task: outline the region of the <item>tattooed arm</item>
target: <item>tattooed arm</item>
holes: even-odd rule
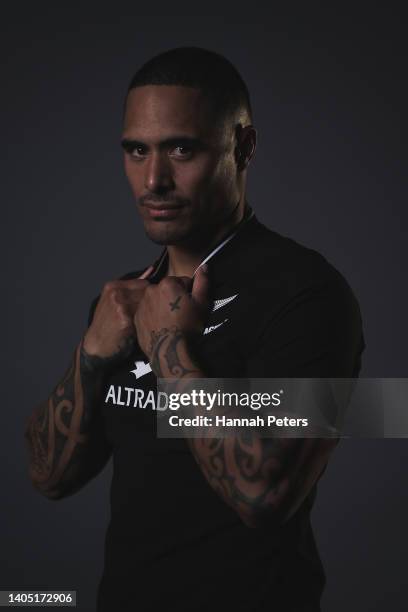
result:
[[[337,443],[336,439],[298,438],[262,438],[252,431],[226,437],[222,436],[222,427],[218,438],[215,426],[211,427],[211,437],[189,438],[187,442],[192,453],[203,474],[212,488],[240,517],[248,527],[258,527],[264,524],[283,523],[297,510],[324,469],[330,453]],[[193,356],[189,341],[179,328],[175,326],[151,333],[151,362],[152,368],[158,377],[177,380],[176,388],[172,386],[172,391],[182,392],[188,388],[188,380],[193,379],[205,378],[205,374]]]
[[[254,433],[246,436],[201,438],[188,439],[188,444],[203,474],[212,488],[233,508],[248,526],[254,527],[267,522],[281,522],[287,519],[299,506],[324,468],[329,453],[335,442],[331,440],[301,439],[267,439],[258,437]],[[202,308],[205,302],[206,284],[205,271],[197,273],[191,295],[180,279],[166,278],[158,285],[148,287],[137,311],[135,319],[139,342],[150,361],[152,369],[159,378],[177,379],[178,392],[191,379],[205,378],[205,373],[194,355],[193,339],[196,334],[202,333],[203,323]]]
[[[326,466],[331,454],[339,442],[339,438],[259,438],[254,431],[245,436],[239,435],[233,438],[197,439],[190,440],[190,446],[204,474],[211,485],[240,515],[248,526],[262,525],[264,521],[285,522],[294,514],[311,491]],[[357,302],[346,285],[336,275],[333,280],[299,295],[277,321],[273,319],[263,326],[262,337],[255,339],[253,354],[248,356],[246,377],[342,378],[344,385],[347,378],[350,392],[353,378],[358,376],[361,365],[361,353],[364,347],[360,314]]]
[[[259,438],[254,431],[230,437],[193,438],[188,440],[190,448],[205,477],[214,490],[236,511],[244,523],[250,527],[258,527],[264,524],[281,524],[287,521],[297,510],[324,469],[330,453],[338,441],[330,439]]]
[[[46,401],[35,410],[26,423],[25,435],[30,455],[29,473],[33,484],[41,493],[52,499],[58,499],[74,493],[101,471],[111,455],[111,449],[105,437],[100,411],[102,383],[108,370],[129,355],[135,344],[135,332],[133,324],[133,314],[148,283],[145,279],[153,269],[151,265],[139,278],[112,281],[105,284],[101,294],[91,307],[90,326],[77,348],[67,372]]]
[[[111,448],[104,436],[100,411],[100,393],[102,380],[101,367],[103,360],[97,357],[89,355],[83,350],[82,339],[75,352],[71,363],[65,375],[46,401],[38,406],[26,422],[25,437],[30,456],[29,465],[29,474],[34,487],[49,499],[58,499],[73,494],[102,470],[111,455]]]

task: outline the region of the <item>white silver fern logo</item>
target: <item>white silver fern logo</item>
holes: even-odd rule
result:
[[[205,328],[203,335],[209,334],[210,333],[217,329],[229,320],[228,319],[227,317],[225,320],[219,323]]]
[[[152,371],[150,364],[151,363],[146,363],[143,361],[135,361],[135,369],[130,371],[130,372],[134,374],[136,378],[137,379],[147,374]]]
[[[237,294],[234,295],[223,299],[215,300],[213,305],[212,312],[214,312],[229,303],[233,300],[239,295]]]

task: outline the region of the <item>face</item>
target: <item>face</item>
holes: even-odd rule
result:
[[[236,144],[233,122],[216,123],[209,102],[198,89],[178,86],[151,85],[131,89],[127,99],[122,140],[126,173],[148,236],[154,242],[167,245],[199,243],[221,229],[239,201],[240,195],[237,166],[234,151]]]

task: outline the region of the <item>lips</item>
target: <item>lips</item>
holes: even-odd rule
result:
[[[154,204],[145,203],[144,205],[147,210],[150,217],[156,219],[169,219],[174,218],[178,215],[180,210],[185,207],[182,205],[168,203]]]
[[[168,203],[157,204],[145,203],[144,206],[145,206],[151,210],[155,211],[166,210],[171,210],[178,209],[183,207],[183,205],[179,204],[174,204]]]

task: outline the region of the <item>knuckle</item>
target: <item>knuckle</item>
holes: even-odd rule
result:
[[[109,297],[110,299],[115,305],[120,306],[121,302],[122,293],[119,289],[115,288],[109,292]]]
[[[125,289],[127,289],[131,291],[138,290],[142,290],[146,288],[150,285],[149,281],[141,279],[130,279],[132,280],[123,281],[121,286]]]
[[[117,285],[115,281],[108,281],[104,284],[103,289],[103,293],[110,293],[116,289]]]
[[[174,278],[170,277],[165,277],[165,278],[161,280],[159,284],[161,288],[168,289],[174,286],[175,280],[174,282]]]
[[[115,308],[115,317],[116,323],[119,327],[120,329],[125,330],[130,326],[130,318],[128,314],[125,310],[124,308],[119,305]]]
[[[142,292],[146,290],[153,285],[147,281],[143,280],[139,280],[133,285],[133,289],[138,290],[136,291]]]

